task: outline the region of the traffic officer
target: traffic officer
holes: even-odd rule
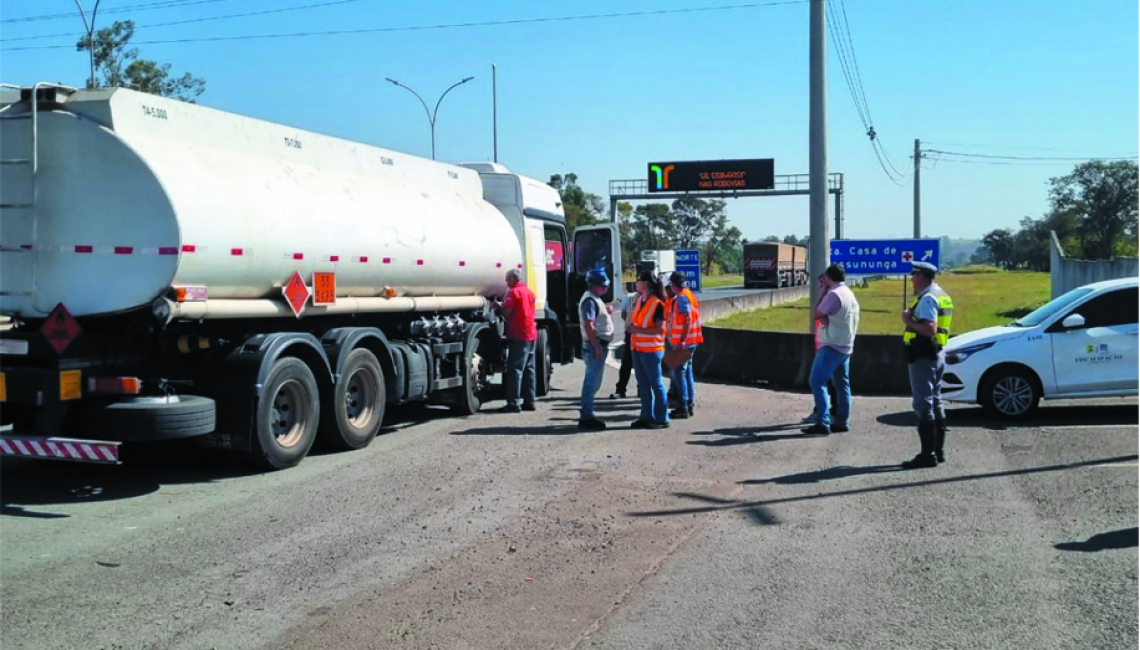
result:
[[[700,313],[700,304],[693,292],[686,286],[685,277],[681,272],[673,272],[669,278],[668,292],[670,296],[666,306],[667,340],[672,348],[685,347],[691,355],[703,341]],[[695,398],[692,360],[691,356],[688,361],[671,370],[671,387],[675,390],[679,406],[670,414],[673,419],[685,419],[693,415]]]
[[[903,337],[911,387],[913,408],[917,417],[921,451],[912,459],[901,464],[904,469],[910,469],[934,467],[945,460],[943,450],[946,428],[941,393],[941,384],[945,363],[943,349],[948,342],[953,312],[953,300],[934,280],[938,268],[926,262],[913,262],[911,280],[916,298],[911,307],[901,312],[905,331]]]

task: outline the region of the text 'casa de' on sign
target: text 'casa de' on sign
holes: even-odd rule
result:
[[[847,275],[907,275],[912,271],[914,262],[926,262],[940,268],[940,243],[938,239],[850,240],[835,239],[831,241],[830,257],[832,262],[842,267]]]

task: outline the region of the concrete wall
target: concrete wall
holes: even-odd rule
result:
[[[771,307],[780,304],[809,297],[809,286],[800,286],[764,291],[759,291],[744,295],[701,299],[701,315],[702,323],[708,323],[720,318],[739,312]]]
[[[815,352],[812,334],[804,334],[739,330],[705,326],[703,330],[705,342],[697,350],[694,361],[694,371],[697,377],[740,383],[759,382],[782,388],[807,389],[809,375]],[[850,368],[853,391],[859,393],[909,394],[910,389],[900,330],[899,335],[861,335],[857,337]]]
[[[1120,258],[1093,261],[1070,259],[1065,256],[1055,232],[1051,230],[1051,297],[1055,298],[1075,288],[1095,282],[1112,279],[1140,276],[1140,260],[1133,258]]]

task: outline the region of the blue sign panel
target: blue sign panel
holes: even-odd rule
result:
[[[689,288],[695,292],[701,292],[701,275],[700,254],[700,250],[676,250],[675,257],[676,270],[684,274]]]
[[[908,275],[912,269],[912,263],[916,261],[926,262],[940,268],[940,252],[938,239],[851,240],[837,240],[831,240],[831,262],[842,266],[848,275]]]

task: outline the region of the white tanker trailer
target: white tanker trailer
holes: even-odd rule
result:
[[[552,188],[493,163],[450,165],[125,89],[80,90],[40,84],[0,92],[0,406],[0,418],[15,426],[0,437],[0,454],[116,463],[121,442],[198,437],[211,446],[247,452],[258,465],[276,469],[298,464],[316,439],[338,449],[361,449],[378,433],[387,404],[420,401],[447,404],[460,414],[476,413],[487,398],[492,375],[504,369],[502,326],[489,301],[506,293],[505,271],[519,268],[536,295],[538,393],[548,392],[553,363],[571,363],[580,344],[576,307],[587,271],[601,265],[612,277],[620,254],[615,225],[577,230],[572,261],[560,199]]]

